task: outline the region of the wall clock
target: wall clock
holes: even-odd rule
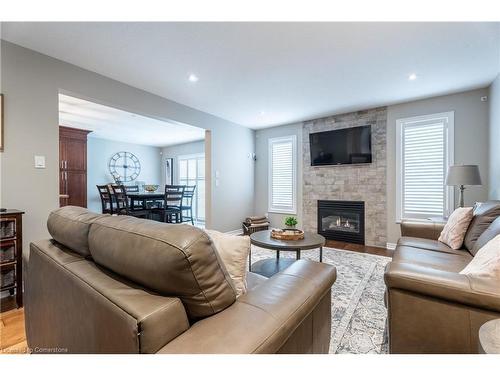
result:
[[[130,152],[122,151],[114,154],[111,158],[108,165],[109,171],[116,182],[129,182],[135,180],[139,176],[141,169],[140,160],[133,154]]]

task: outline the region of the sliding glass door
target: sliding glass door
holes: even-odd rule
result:
[[[193,215],[197,225],[204,225],[205,219],[205,154],[196,154],[192,155],[178,156],[179,168],[179,184],[193,186],[191,185],[196,185],[195,194],[193,200]]]

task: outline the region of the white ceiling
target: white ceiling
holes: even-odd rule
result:
[[[173,100],[252,128],[257,128],[299,121],[331,114],[389,104],[487,86],[499,72],[500,40],[499,23],[51,23],[3,23],[2,38],[15,43]],[[193,73],[199,77],[198,83],[190,82],[187,77]],[[419,77],[412,82],[407,79],[412,72]]]
[[[199,128],[187,125],[161,121],[73,97],[59,94],[59,117],[60,125],[81,129],[92,130],[88,137],[102,138],[122,142],[160,147],[203,140],[205,131]]]

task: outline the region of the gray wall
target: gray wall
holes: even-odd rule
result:
[[[111,156],[117,152],[124,151],[130,152],[137,156],[141,164],[141,171],[137,181],[143,181],[147,184],[162,184],[161,169],[161,148],[157,147],[118,142],[106,139],[94,138],[89,135],[87,145],[87,206],[90,210],[100,213],[102,208],[99,195],[96,186],[106,184],[113,181],[113,179],[109,172],[108,165]],[[125,184],[134,184],[132,182]]]
[[[205,152],[205,141],[199,141],[197,142],[193,142],[182,144],[175,145],[162,148],[162,184],[166,184],[165,177],[165,160],[168,158],[174,158],[174,183],[178,183],[179,179],[178,160],[179,156],[195,154],[200,154]]]
[[[46,220],[50,211],[59,206],[58,195],[58,93],[64,93],[131,112],[163,120],[171,120],[211,130],[212,173],[219,171],[219,186],[215,186],[212,177],[212,227],[222,231],[230,231],[240,227],[241,218],[253,213],[254,179],[254,165],[248,154],[254,152],[254,131],[217,117],[180,104],[75,66],[2,40],[1,45],[2,52],[1,59],[2,91],[5,95],[5,151],[2,156],[1,181],[2,206],[25,210],[24,232],[25,252],[30,241],[47,237]],[[46,155],[46,169],[34,169],[33,155]]]
[[[498,125],[492,130],[497,132],[490,137],[492,144],[492,149],[500,147],[500,126],[499,122],[500,114],[498,101],[500,84],[498,77],[495,82],[496,86],[490,91],[490,103],[479,101],[482,96],[488,95],[488,89],[482,89],[410,102],[387,107],[387,242],[395,243],[400,236],[399,226],[396,222],[396,120],[402,118],[449,111],[455,111],[455,164],[479,164],[483,185],[480,187],[468,187],[466,191],[466,204],[472,204],[476,201],[482,201],[488,198],[489,174],[489,165],[488,108],[495,106],[493,117]],[[268,161],[267,140],[272,137],[284,136],[291,134],[299,134],[302,130],[302,123],[260,130],[256,131],[256,149],[257,159],[255,171],[255,214],[267,213],[267,183],[268,177],[267,165]],[[496,173],[496,193],[490,192],[492,198],[500,196],[500,158],[497,153],[492,156],[496,164],[496,170],[491,173]],[[272,226],[280,226],[282,215],[271,215]],[[298,188],[302,189],[302,170],[298,174]],[[303,217],[302,202],[298,202],[299,212],[299,218]],[[300,191],[299,198],[303,195]]]
[[[489,109],[490,131],[489,138],[490,156],[489,160],[490,164],[490,175],[489,198],[500,200],[500,74],[490,87],[489,94]]]
[[[480,98],[488,94],[488,89],[479,89],[456,94],[442,96],[390,106],[387,113],[387,198],[387,215],[388,243],[396,243],[400,235],[400,229],[396,221],[396,120],[402,118],[451,111],[455,111],[455,164],[475,164],[479,165],[483,186],[468,186],[465,195],[465,203],[470,206],[476,201],[484,201],[488,196],[489,164],[488,115],[488,102],[481,102]]]
[[[258,130],[256,132],[256,139],[255,150],[257,159],[255,163],[255,190],[254,211],[256,215],[262,215],[268,213],[268,140],[271,138],[293,135],[297,136],[297,194],[298,198],[297,205],[297,213],[298,227],[303,228],[302,215],[302,149],[301,145],[302,135],[302,123],[288,125]],[[288,214],[269,213],[270,224],[274,227],[283,227],[284,218],[292,215]]]

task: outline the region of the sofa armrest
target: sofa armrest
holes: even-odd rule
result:
[[[424,222],[420,222],[403,220],[400,225],[401,231],[401,235],[404,237],[413,237],[429,239],[433,240],[437,240],[445,225],[445,223],[432,221]]]
[[[25,316],[28,347],[51,348],[60,348],[69,353],[155,353],[168,342],[189,328],[187,315],[179,298],[159,295],[120,277],[73,252],[54,241],[42,240],[30,244],[29,272],[25,281]]]
[[[239,298],[233,305],[219,313],[195,323],[191,328],[163,347],[158,353],[272,353],[277,352],[300,325],[313,311],[325,296],[329,297],[330,289],[336,279],[336,268],[330,265],[304,260],[300,260]],[[330,306],[328,305],[327,327],[330,328]],[[321,324],[313,319],[313,325]]]
[[[441,299],[456,303],[493,311],[500,312],[500,289],[498,286],[498,280],[468,276],[457,273],[443,271],[407,263],[390,262],[387,266],[384,277],[388,289],[398,289],[408,291],[422,295]]]

